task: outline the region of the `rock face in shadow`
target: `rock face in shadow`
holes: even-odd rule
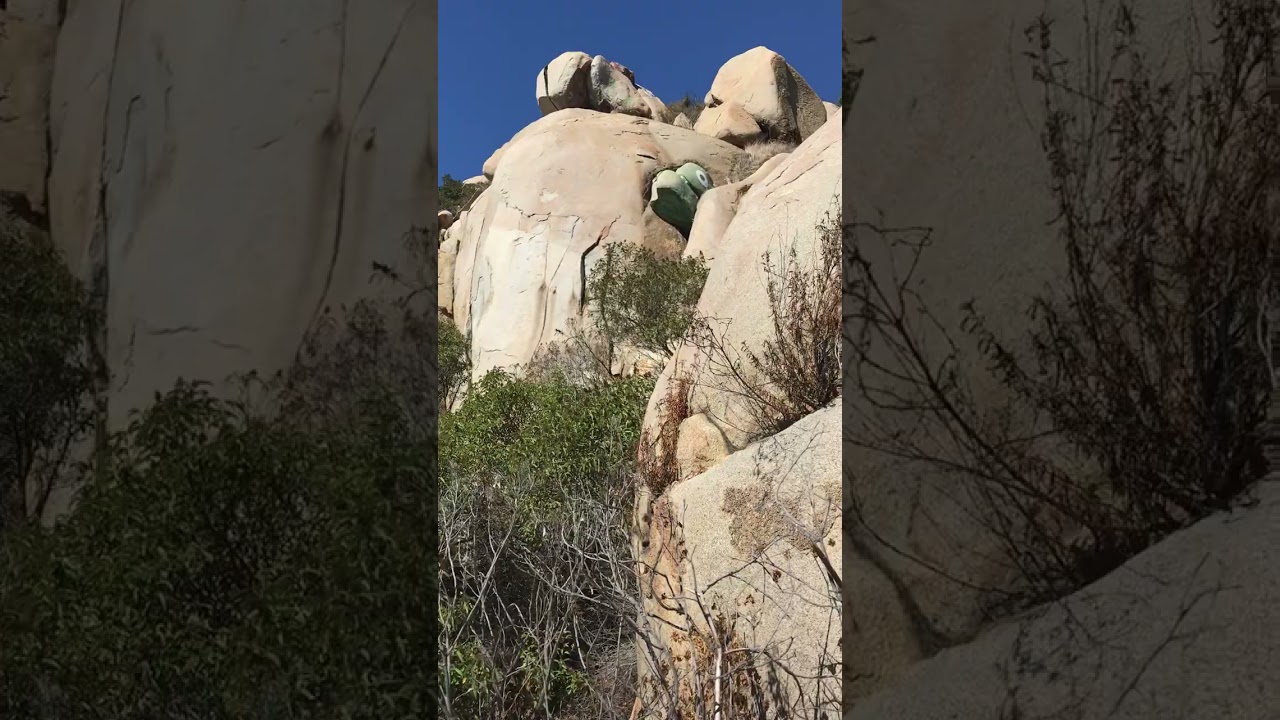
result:
[[[1034,295],[1063,276],[1065,256],[1057,240],[1047,164],[1038,138],[1044,123],[1041,88],[1032,81],[1026,30],[1042,11],[1052,20],[1057,44],[1074,60],[1085,46],[1081,5],[1070,2],[1027,3],[996,0],[961,5],[932,0],[864,0],[846,5],[845,34],[853,65],[862,69],[855,100],[846,108],[850,166],[859,173],[847,199],[847,219],[890,228],[931,228],[931,244],[915,271],[921,301],[959,344],[961,381],[971,387],[983,413],[999,407],[1005,397],[961,327],[963,303],[972,300],[1002,338],[1022,338],[1029,326],[1026,311]],[[847,496],[862,509],[845,528],[847,702],[856,707],[851,717],[884,719],[1021,717],[1102,718],[1103,714],[1074,714],[1065,694],[1042,687],[1046,699],[995,710],[1006,694],[994,679],[998,663],[1016,658],[1055,664],[1048,641],[1026,656],[1010,650],[1017,629],[989,630],[995,597],[1018,588],[1018,576],[972,501],[971,488],[935,465],[888,458],[865,447],[866,427],[915,427],[912,415],[869,409],[856,386],[846,386],[845,453]],[[1203,47],[1209,34],[1204,2],[1135,4],[1156,59],[1171,73],[1184,66],[1188,47]],[[906,254],[882,249],[868,252],[884,279],[889,268],[905,268]],[[1197,712],[1119,714],[1115,717],[1229,717],[1205,705]],[[1079,679],[1093,660],[1077,654],[1078,668],[1055,667],[1045,678]],[[1105,672],[1119,677],[1134,667],[1116,655],[1104,663]],[[925,337],[925,351],[939,360],[946,349],[937,333]],[[875,240],[875,233],[859,231],[859,242]],[[1204,34],[1196,37],[1193,11]]]
[[[1160,720],[1171,718],[1214,718],[1218,720],[1248,720],[1269,717],[1280,704],[1280,686],[1273,681],[1275,664],[1280,657],[1280,606],[1273,601],[1280,593],[1280,566],[1275,561],[1280,542],[1280,487],[1272,480],[1259,486],[1257,506],[1210,517],[1154,546],[1099,581],[1061,601],[991,627],[972,643],[941,653],[915,667],[890,688],[859,703],[846,713],[845,720],[1001,720],[1011,717],[1040,718]]]
[[[8,197],[12,202],[38,213],[45,210],[45,181],[49,165],[47,141],[49,125],[49,99],[54,63],[54,50],[57,37],[56,16],[51,23],[44,20],[39,12],[22,13],[19,5],[0,12],[0,195]]]
[[[59,34],[52,102],[53,165],[49,185],[52,236],[78,274],[103,294],[107,326],[99,348],[114,378],[108,401],[112,426],[180,377],[219,381],[234,371],[280,369],[292,360],[306,331],[321,313],[370,294],[371,263],[406,268],[403,241],[414,228],[426,228],[424,242],[434,247],[435,95],[420,71],[435,62],[436,16],[430,4],[401,0],[370,4],[260,0],[190,5],[104,1],[73,3]]]

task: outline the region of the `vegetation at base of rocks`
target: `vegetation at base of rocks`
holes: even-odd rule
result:
[[[93,386],[93,372],[86,353],[85,340],[94,320],[86,293],[64,264],[44,229],[16,215],[0,203],[0,303],[0,530],[16,527],[41,514],[51,493],[69,470],[71,449],[92,427],[90,396]]]
[[[629,588],[624,524],[639,427],[654,380],[640,375],[587,384],[553,373],[530,379],[495,369],[473,384],[462,407],[443,417],[440,431],[441,485],[441,632],[439,643],[443,718],[600,717],[597,713],[578,714],[574,709],[590,703],[606,684],[616,689],[615,706],[634,697],[634,676],[617,678],[616,661],[634,639],[626,629],[637,608],[620,606]]]
[[[435,668],[426,663],[436,638],[435,582],[436,462],[433,373],[420,375],[411,350],[431,334],[400,308],[382,314],[365,304],[352,312],[344,328],[313,333],[296,369],[270,381],[244,377],[242,401],[216,400],[199,384],[181,382],[107,440],[95,468],[81,467],[76,482],[83,485],[75,510],[51,529],[30,524],[0,534],[0,713],[11,718],[247,718],[427,716],[434,706]],[[27,305],[24,322],[38,324],[59,305]]]
[[[471,369],[470,362],[470,343],[457,326],[452,319],[441,314],[438,318],[438,391],[442,412],[451,407],[458,399],[468,383]]]
[[[748,178],[760,168],[769,159],[783,153],[790,153],[798,147],[797,143],[779,140],[765,140],[749,143],[743,147],[743,152],[733,163],[725,179],[723,184],[739,182]]]
[[[694,320],[696,306],[709,271],[701,257],[672,260],[659,259],[651,250],[632,244],[612,244],[605,247],[603,257],[597,262],[588,279],[587,294],[598,330],[614,344],[624,344],[667,357],[672,356]]]
[[[1233,503],[1264,471],[1261,448],[1271,377],[1268,312],[1270,255],[1277,240],[1272,196],[1280,150],[1277,107],[1259,97],[1280,22],[1274,3],[1222,0],[1214,3],[1214,60],[1196,60],[1183,77],[1163,78],[1151,63],[1133,14],[1119,7],[1099,62],[1085,66],[1062,59],[1048,20],[1028,30],[1034,75],[1043,89],[1043,147],[1059,217],[1055,225],[1066,272],[1063,286],[1033,299],[1026,335],[1003,335],[973,302],[961,328],[1009,399],[979,398],[959,368],[965,353],[919,298],[914,272],[931,241],[929,228],[896,229],[855,221],[845,245],[851,383],[860,397],[849,405],[883,415],[846,419],[846,443],[932,465],[963,484],[1026,583],[1021,604],[1059,597],[1096,579],[1172,532]],[[947,438],[944,447],[925,439]],[[883,414],[902,418],[885,424]]]
[[[442,178],[438,190],[438,209],[450,211],[455,218],[468,208],[478,195],[485,189],[486,185],[468,185],[445,174]]]
[[[536,381],[523,379],[501,370],[494,370],[473,384],[462,410],[443,416],[440,428],[440,457],[446,482],[475,480],[485,482],[522,475],[529,478],[530,505],[547,518],[554,512],[556,499],[563,492],[588,492],[592,485],[602,482],[634,458],[639,428],[654,380],[643,376],[624,377],[600,386],[582,387],[561,376]]]
[[[705,107],[705,103],[700,100],[696,99],[687,93],[683,98],[667,105],[668,111],[666,122],[674,122],[679,115],[683,114],[689,119],[691,123],[696,123]]]

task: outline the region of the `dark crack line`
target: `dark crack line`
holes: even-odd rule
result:
[[[587,287],[588,274],[587,267],[587,260],[591,252],[595,250],[609,235],[613,226],[617,222],[616,218],[603,228],[596,240],[591,243],[582,253],[580,261],[580,275],[582,291],[579,304],[579,312],[580,316],[584,312],[589,300],[588,296]]]
[[[336,218],[332,240],[332,249],[323,286],[307,327],[313,327],[326,306],[342,247],[341,239],[345,218],[348,173],[352,142],[361,117],[368,100],[387,64],[390,56],[397,44],[409,16],[419,3],[415,0],[406,9],[398,21],[396,28],[381,57],[379,62],[362,95],[347,132],[340,163]],[[342,108],[343,86],[342,78],[345,73],[350,0],[343,3],[342,24],[342,37],[340,54],[337,111],[340,117]]]

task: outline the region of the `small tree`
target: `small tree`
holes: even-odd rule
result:
[[[596,327],[612,342],[623,343],[668,357],[673,355],[695,318],[695,310],[708,274],[708,269],[701,257],[676,260],[659,259],[651,250],[633,244],[610,244],[593,269],[587,284],[587,296],[596,314]]]
[[[452,319],[439,314],[438,319],[438,354],[439,392],[442,413],[449,409],[470,380],[470,353],[468,340],[462,333]]]
[[[86,294],[78,281],[71,275],[45,232],[0,207],[0,293],[0,495],[3,499],[0,527],[8,527],[40,516],[55,483],[65,474],[70,446],[92,426],[92,413],[88,402],[92,386],[92,375],[84,351],[92,316]]]
[[[484,189],[484,185],[468,185],[445,174],[442,178],[438,190],[438,206],[440,210],[446,210],[452,213],[455,217],[470,206],[472,202]]]

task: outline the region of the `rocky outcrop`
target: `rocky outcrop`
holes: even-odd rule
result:
[[[764,47],[756,47],[729,60],[720,68],[705,99],[708,110],[727,103],[736,103],[772,138],[802,141],[818,130],[827,121],[827,112],[818,96],[799,73],[787,63],[781,55]]]
[[[706,471],[676,484],[651,510],[662,518],[649,524],[650,533],[640,549],[645,608],[653,633],[675,659],[675,670],[686,675],[693,671],[691,636],[708,633],[709,621],[720,621],[741,647],[774,653],[756,687],[767,698],[766,717],[834,717],[839,710],[840,680],[833,671],[840,650],[833,641],[840,622],[840,581],[841,549],[838,536],[840,509],[840,408],[832,407],[813,414],[780,433],[728,457]],[[675,558],[664,551],[668,548],[678,548]]]
[[[681,346],[660,375],[644,421],[642,457],[671,457],[676,474],[670,487],[642,487],[639,493],[636,555],[641,561],[648,628],[686,678],[692,672],[705,624],[716,618],[732,626],[742,647],[776,653],[770,677],[757,679],[768,697],[764,711],[767,717],[815,716],[837,712],[841,680],[834,671],[837,649],[832,643],[840,617],[841,555],[835,527],[840,511],[840,411],[832,405],[777,433],[755,424],[729,368],[715,365],[719,356],[700,341]],[[702,198],[686,255],[699,243],[711,255],[710,272],[697,308],[700,315],[719,321],[721,348],[759,350],[775,336],[761,261],[762,253],[795,253],[796,262],[814,261],[821,252],[824,220],[839,210],[841,186],[841,125],[838,117],[790,154],[778,155],[741,182],[711,189]],[[669,418],[667,404],[673,392],[686,394],[685,417]],[[642,688],[672,679],[642,674]],[[679,423],[674,433],[664,430],[672,422]]]
[[[841,125],[838,117],[824,126],[745,193],[718,243],[705,240],[707,247],[718,247],[697,311],[703,316],[717,319],[725,327],[720,342],[727,348],[759,347],[774,334],[760,256],[766,252],[788,253],[795,248],[799,262],[813,262],[819,251],[819,227],[839,213],[841,199]],[[650,437],[657,437],[662,419],[660,405],[677,376],[691,382],[690,414],[702,413],[722,431],[731,449],[742,449],[761,434],[741,390],[734,388],[714,361],[708,360],[705,349],[689,343],[679,350],[660,377],[643,426]]]
[[[592,58],[584,52],[571,51],[560,54],[540,70],[536,81],[536,97],[539,108],[544,116],[561,109],[589,107],[590,100],[589,77]]]
[[[647,184],[662,170],[694,162],[715,178],[724,176],[741,151],[695,132],[633,116],[570,108],[548,115],[522,130],[506,146],[492,183],[453,227],[460,233],[451,306],[460,328],[472,334],[473,372],[477,378],[492,368],[525,364],[539,346],[554,339],[584,312],[583,284],[605,244],[626,242],[649,245],[668,255],[679,255],[681,245],[667,246],[662,234],[650,231]]]
[[[667,108],[654,94],[636,84],[634,73],[629,68],[598,55],[593,57],[579,51],[569,51],[558,56],[540,70],[536,83],[536,97],[539,108],[544,116],[560,110],[576,108],[597,110],[606,113],[615,112],[658,120],[663,119]]]
[[[764,180],[788,157],[789,153],[781,153],[766,160],[749,176],[742,180],[710,189],[701,197],[683,254],[686,258],[700,256],[709,263],[714,260],[723,239],[724,233],[736,214],[742,197],[753,185]]]
[[[109,394],[110,424],[117,425],[180,377],[220,382],[231,373],[252,369],[270,373],[292,361],[303,335],[321,313],[376,291],[369,283],[372,262],[405,268],[403,239],[417,227],[433,237],[435,92],[422,92],[422,69],[435,63],[436,14],[425,4],[404,0],[373,5],[266,0],[191,6],[104,0],[72,3],[58,37],[51,106],[53,162],[48,186],[52,234],[74,269],[104,295],[105,333],[97,342],[113,378]]]
[[[706,108],[701,114],[695,126],[696,130],[739,147],[764,138],[764,132],[756,121],[741,104],[733,101]]]

